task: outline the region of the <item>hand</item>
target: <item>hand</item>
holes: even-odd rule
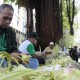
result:
[[[13,62],[14,62],[16,61],[12,58],[14,57],[18,62],[22,62],[20,58],[18,58],[22,56],[21,55],[20,53],[11,53],[10,55]]]
[[[46,52],[46,54],[51,54],[51,52]]]

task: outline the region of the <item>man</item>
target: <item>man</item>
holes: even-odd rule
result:
[[[14,54],[11,54],[12,53],[16,51],[18,49],[16,48],[16,37],[15,37],[15,33],[12,28],[9,26],[11,22],[12,21],[13,15],[14,14],[14,10],[12,6],[8,4],[2,4],[2,5],[0,5],[0,51],[6,51],[6,52],[10,53],[12,57]],[[4,64],[2,65],[4,67]],[[1,59],[0,59],[1,62]],[[4,63],[4,62],[3,63]]]
[[[10,53],[14,52],[17,48],[16,47],[16,42],[15,33],[9,25],[11,23],[13,16],[14,10],[12,6],[8,4],[4,4],[0,5],[0,51],[6,51]]]
[[[73,49],[70,45],[69,50],[69,54],[72,59],[72,53]]]
[[[78,55],[77,52],[78,54],[77,50],[77,46],[74,46],[71,52],[71,58],[77,62],[78,62]]]
[[[46,54],[46,58],[53,58],[53,53],[54,43],[52,42],[50,42],[48,47],[46,47],[44,51],[42,52]]]
[[[35,52],[34,44],[35,46],[37,43],[38,38],[39,38],[36,32],[33,32],[29,33],[29,34],[27,38],[27,40],[26,40],[20,44],[19,48],[18,49],[19,51],[25,54],[28,54],[32,56],[32,58],[34,58],[38,59],[40,65],[41,64],[45,64],[45,60],[40,56],[38,56]]]

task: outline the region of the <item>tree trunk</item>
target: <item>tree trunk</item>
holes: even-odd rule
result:
[[[27,34],[30,34],[28,33],[33,31],[33,13],[31,8],[27,7]]]
[[[40,36],[42,49],[43,49],[47,46],[48,46],[50,41],[53,41],[54,43],[58,41],[62,36],[63,34],[61,20],[60,12],[59,8],[60,4],[59,6],[59,0],[55,1],[57,0],[36,0],[35,6],[36,12],[36,30],[39,35]]]

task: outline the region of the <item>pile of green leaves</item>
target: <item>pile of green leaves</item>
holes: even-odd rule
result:
[[[74,68],[66,68],[68,67],[67,64],[72,60],[70,58],[65,56],[63,58],[62,56],[58,57],[59,58],[53,61],[52,60],[52,64],[47,64],[53,66],[54,66],[54,68],[51,70],[44,70],[43,66],[42,66],[36,70],[35,70],[28,68],[27,68],[20,64],[17,66],[14,65],[13,67],[11,64],[11,59],[10,55],[6,52],[1,52],[0,58],[1,56],[4,60],[5,56],[8,62],[9,66],[5,68],[1,68],[0,66],[0,80],[80,80],[80,76],[78,75],[80,75],[80,71],[78,69]],[[63,66],[57,71],[58,70],[54,71],[55,66],[56,65],[59,64]],[[73,65],[74,64],[76,63],[72,61]],[[77,63],[76,64],[78,67]]]

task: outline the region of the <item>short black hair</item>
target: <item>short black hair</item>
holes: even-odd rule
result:
[[[6,8],[10,8],[9,9],[14,11],[13,7],[9,4],[1,4],[0,7],[0,13],[4,8],[8,7]]]
[[[30,32],[27,37],[30,38],[32,37],[37,39],[38,41],[39,38],[37,33],[35,32]]]
[[[73,47],[77,49],[77,46],[75,46]]]

